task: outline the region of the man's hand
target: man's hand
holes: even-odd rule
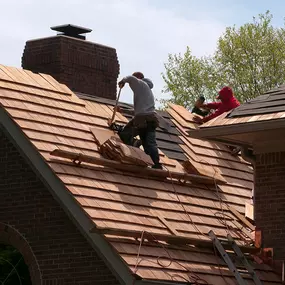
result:
[[[121,81],[118,83],[119,88],[123,88],[125,84],[125,82]]]
[[[115,108],[114,106],[114,111],[115,111],[119,113],[120,113],[122,112],[122,108],[120,106],[116,106]]]
[[[193,118],[194,122],[196,122],[198,124],[202,124],[203,123],[203,119],[200,117],[195,115]]]

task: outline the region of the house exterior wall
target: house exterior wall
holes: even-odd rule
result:
[[[29,267],[33,285],[96,285],[118,285],[120,284],[103,261],[71,221],[43,184],[6,136],[0,128],[0,243],[9,243],[18,249],[23,255],[25,260]]]
[[[255,213],[255,221],[257,229],[261,230],[262,236],[263,247],[268,248],[273,248],[274,252],[274,260],[285,260],[285,151],[280,152],[261,153],[256,154],[255,174],[255,204],[254,209]]]

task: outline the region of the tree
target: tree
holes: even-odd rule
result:
[[[252,23],[248,23],[238,28],[235,26],[226,28],[225,33],[219,38],[216,50],[212,56],[208,58],[197,58],[192,55],[188,46],[185,55],[169,55],[168,61],[165,65],[165,73],[163,76],[166,86],[163,92],[170,93],[172,102],[190,107],[199,95],[203,94],[206,98],[211,99],[217,95],[217,91],[224,85],[230,85],[233,89],[236,96],[242,102],[249,100],[273,88],[285,83],[284,62],[285,64],[285,28],[276,28],[272,26],[272,16],[268,10],[265,14],[260,14],[257,19],[254,17]]]
[[[166,82],[166,88],[162,91],[166,93],[170,92],[173,97],[169,100],[161,100],[162,103],[172,102],[183,106],[187,108],[191,107],[195,101],[198,95],[203,95],[207,94],[208,97],[213,97],[215,90],[215,84],[212,78],[215,77],[215,64],[213,63],[211,58],[198,58],[193,56],[189,47],[187,49],[183,56],[181,54],[169,55],[168,59],[168,63],[165,63],[166,73],[162,75],[165,82]]]

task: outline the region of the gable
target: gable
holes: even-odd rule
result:
[[[98,255],[87,240],[80,232],[63,210],[60,205],[54,198],[38,176],[34,172],[0,127],[0,243],[4,241],[14,246],[20,251],[29,267],[30,274],[34,285],[47,284],[58,284],[74,282],[88,284],[119,285],[119,282],[104,262]]]

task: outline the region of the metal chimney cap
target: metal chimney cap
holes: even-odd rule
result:
[[[70,24],[64,24],[66,25],[62,25],[50,27],[52,31],[53,30],[62,33],[58,35],[64,35],[76,38],[85,39],[85,36],[81,36],[80,34],[84,34],[89,33],[93,30],[91,29],[90,29],[74,25]]]

